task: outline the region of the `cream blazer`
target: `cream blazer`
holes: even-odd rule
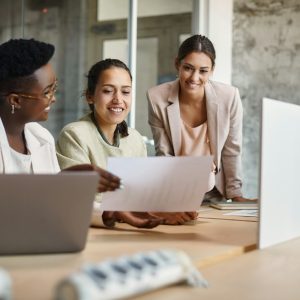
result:
[[[32,165],[33,169],[33,173],[58,173],[60,170],[57,159],[56,154],[55,147],[55,143],[53,138],[49,131],[37,123],[32,122],[25,125],[24,131],[27,147],[31,154]],[[12,162],[11,153],[4,126],[0,117],[0,173],[14,173],[18,172],[14,169],[14,165]]]
[[[229,85],[212,81],[209,81],[205,86],[205,90],[207,113],[208,133],[214,162],[216,166],[216,186],[223,196],[230,198],[242,195],[241,188],[242,187],[241,174],[242,125],[243,111],[238,89]],[[175,80],[150,88],[147,93],[148,103],[149,124],[151,127],[155,144],[156,155],[175,156],[179,155],[181,145],[179,95],[179,81]]]
[[[129,136],[121,138],[119,147],[115,147],[108,144],[103,140],[96,127],[91,119],[91,114],[85,116],[78,121],[70,123],[64,127],[60,134],[56,145],[58,161],[62,169],[75,165],[88,163],[96,165],[102,168],[107,168],[107,161],[108,157],[142,157],[147,156],[146,146],[141,135],[135,130],[131,128],[128,128]],[[94,226],[103,227],[104,225],[102,221],[101,198],[102,200],[101,194],[98,194],[94,202],[94,207],[91,224]]]
[[[107,168],[107,161],[108,157],[140,157],[147,156],[147,152],[145,144],[141,135],[134,129],[128,128],[129,135],[126,137],[120,138],[120,143],[119,147],[112,146],[106,143],[100,135],[89,114],[85,116],[78,121],[70,123],[63,128],[58,138],[56,146],[57,155],[60,166],[62,169],[79,164],[92,164],[105,169]]]

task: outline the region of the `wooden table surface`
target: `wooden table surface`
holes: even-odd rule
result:
[[[198,267],[203,268],[216,264],[244,253],[255,248],[257,240],[257,223],[252,221],[228,220],[220,218],[199,218],[194,225],[172,226],[160,226],[151,230],[143,230],[135,229],[125,224],[118,224],[115,229],[108,229],[90,228],[87,243],[85,250],[80,253],[70,254],[17,256],[0,256],[0,266],[5,268],[12,275],[14,299],[43,299],[52,299],[56,284],[63,278],[80,267],[83,263],[92,262],[99,262],[105,259],[126,254],[131,254],[141,251],[165,248],[182,250],[186,252]],[[215,216],[220,212],[216,211]]]
[[[159,299],[166,299],[179,300],[187,297],[191,299],[220,300],[227,300],[239,299],[246,300],[300,300],[300,238],[265,249],[252,251],[243,255],[215,264],[207,266],[201,270],[203,275],[209,283],[208,288],[192,288],[186,285],[178,285],[169,287],[136,297],[132,299],[144,300]]]

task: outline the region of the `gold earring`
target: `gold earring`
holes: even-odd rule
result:
[[[15,106],[13,105],[11,105],[11,114],[14,114],[15,112]]]

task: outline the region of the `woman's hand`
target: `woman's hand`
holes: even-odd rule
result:
[[[120,178],[105,170],[101,168],[94,166],[95,169],[93,170],[96,171],[99,175],[100,177],[98,185],[98,191],[99,193],[109,191],[113,191],[120,188]]]
[[[119,188],[120,188],[120,178],[101,168],[90,164],[80,164],[82,165],[78,165],[72,166],[61,171],[95,171],[98,173],[99,177],[98,187],[97,188],[99,193],[105,192],[108,191],[113,191]]]
[[[186,222],[197,219],[198,213],[196,212],[155,212],[150,214],[157,217],[163,218],[164,221],[163,224],[168,225],[182,225]]]
[[[243,196],[239,196],[237,197],[233,197],[232,200],[238,202],[248,202],[250,201],[257,202],[257,197],[256,199],[252,199],[241,197]]]
[[[128,224],[135,227],[140,228],[153,228],[163,223],[164,220],[162,218],[154,216],[146,212],[124,212],[114,211],[116,212],[108,211],[104,211],[102,215],[103,222],[106,226],[110,227],[114,226],[115,222],[127,223]]]

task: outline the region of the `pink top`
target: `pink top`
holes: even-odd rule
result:
[[[198,126],[193,128],[184,123],[184,122],[181,118],[181,147],[179,155],[182,156],[199,156],[212,155],[208,135],[207,121]],[[209,187],[208,191],[214,187],[215,183],[215,176],[213,172],[215,167],[213,164],[211,174],[209,180]]]
[[[205,122],[198,126],[193,128],[184,123],[184,122],[181,118],[181,143],[180,156],[194,156],[207,155],[211,155],[210,143],[209,142],[207,131],[207,122]]]

